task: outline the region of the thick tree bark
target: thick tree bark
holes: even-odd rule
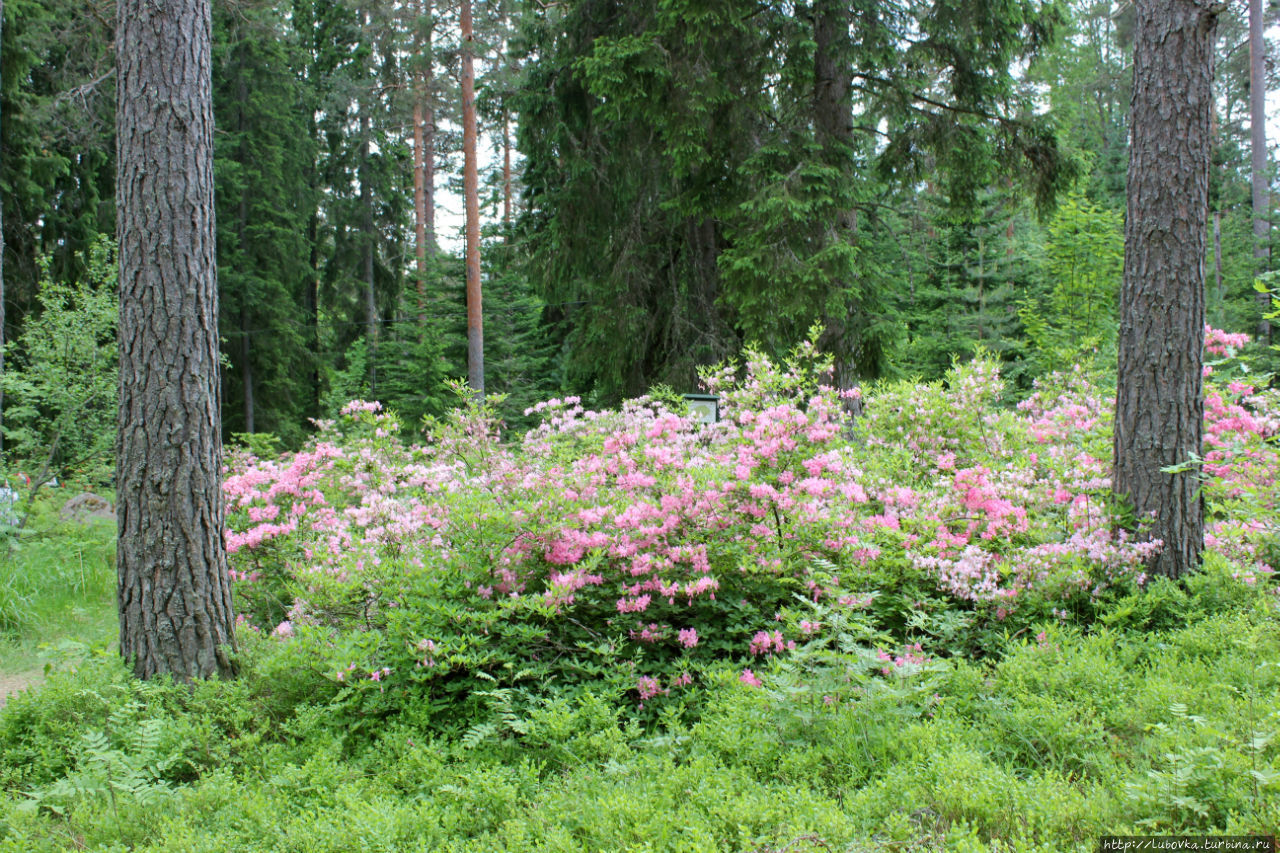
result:
[[[4,364],[5,327],[6,318],[5,309],[4,270],[3,262],[4,254],[3,219],[3,199],[0,197],[0,455],[4,449],[3,419],[4,395],[3,390]],[[2,43],[4,8],[3,0],[0,0],[0,43]],[[2,77],[0,77],[0,84],[2,84]]]
[[[1268,272],[1270,259],[1269,231],[1270,203],[1267,179],[1265,49],[1262,0],[1249,0],[1251,164],[1252,203],[1255,273]],[[1267,293],[1257,293],[1259,311],[1264,315],[1259,318],[1256,330],[1258,338],[1268,342],[1271,334],[1270,323],[1265,317],[1271,306],[1271,296]]]
[[[480,231],[479,214],[477,144],[477,126],[474,77],[474,43],[471,0],[462,0],[460,27],[462,38],[462,98],[464,165],[464,189],[466,212],[466,284],[468,351],[468,383],[477,398],[484,399],[484,364],[482,303],[479,244]]]
[[[1131,112],[1131,144],[1127,190],[1126,246],[1122,292],[1114,447],[1116,496],[1129,502],[1144,536],[1164,542],[1150,569],[1156,573],[1175,578],[1197,567],[1203,546],[1204,509],[1192,460],[1201,453],[1203,418],[1202,348],[1205,311],[1204,289],[1211,134],[1213,55],[1216,8],[1207,0],[1137,0],[1134,59],[1134,88]],[[1181,465],[1177,474],[1161,470]]]
[[[120,0],[117,13],[117,200],[120,277],[119,347],[121,379],[116,473],[118,492],[118,596],[121,652],[143,679],[169,672],[181,680],[235,672],[232,599],[224,547],[221,466],[218,314],[215,256],[210,0]]]

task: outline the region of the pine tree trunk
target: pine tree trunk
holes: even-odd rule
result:
[[[118,490],[118,596],[121,652],[141,678],[170,673],[180,680],[235,673],[232,599],[223,540],[218,317],[215,254],[210,0],[120,0],[117,13],[117,202],[120,273],[119,353],[121,373],[116,473]]]
[[[422,0],[415,28],[418,59],[425,66],[416,74],[414,110],[414,144],[415,246],[418,280],[419,325],[421,333],[425,333],[427,258],[429,253],[434,254],[434,233],[429,234],[428,223],[430,218],[428,177],[430,166],[434,160],[434,151],[429,149],[427,143],[427,122],[434,122],[434,112],[430,104],[430,86],[432,55],[431,32],[429,28],[425,38],[421,37],[423,18],[431,13],[431,0]]]
[[[247,310],[242,306],[240,313],[241,335],[241,344],[240,348],[243,401],[246,422],[245,431],[252,434],[256,432],[255,415],[254,382],[251,360],[250,334],[248,329],[249,321]]]
[[[3,198],[0,196],[0,461],[4,450],[3,416],[4,406],[3,380],[4,374],[4,363],[5,329],[6,318],[5,309],[4,268]],[[3,28],[4,2],[0,0],[0,44],[2,44]],[[2,91],[2,76],[0,76],[0,91]]]
[[[1221,210],[1212,212],[1212,222],[1214,269],[1214,293],[1218,316],[1217,325],[1221,326],[1224,313],[1225,294],[1222,267],[1221,221]]]
[[[307,109],[308,137],[312,145],[311,151],[313,159],[308,170],[307,185],[309,195],[307,201],[310,211],[307,224],[308,270],[307,278],[303,285],[304,312],[310,325],[306,348],[310,359],[310,383],[309,406],[313,417],[320,418],[322,394],[321,369],[323,342],[320,327],[320,312],[319,308],[321,275],[320,238],[320,164],[314,159],[320,150],[321,140],[315,109]],[[303,71],[303,86],[314,91],[317,87],[314,55],[308,55]],[[307,22],[309,28],[315,25],[311,22]]]
[[[423,124],[425,120],[423,104],[419,99],[414,106],[414,189],[415,211],[415,252],[418,277],[419,308],[420,312],[425,311],[425,289],[427,253],[425,219],[425,191],[424,174],[425,170],[424,135]]]
[[[1114,489],[1119,500],[1127,500],[1145,537],[1164,543],[1150,568],[1158,574],[1176,578],[1196,568],[1203,547],[1204,509],[1192,460],[1201,453],[1203,418],[1202,356],[1205,309],[1204,268],[1208,207],[1215,13],[1208,0],[1137,0],[1134,59],[1134,89],[1130,123],[1132,138],[1128,173],[1126,239],[1119,339],[1118,386],[1114,441]],[[1165,473],[1172,466],[1184,466],[1187,470]]]
[[[502,96],[502,145],[503,161],[502,174],[504,243],[510,243],[513,209],[510,122],[510,114],[508,104],[508,95],[505,91]],[[514,67],[510,59],[511,53],[506,36],[508,32],[506,2],[499,0],[499,27],[503,35],[502,54],[509,73]],[[505,79],[510,79],[504,75]]]
[[[251,358],[250,318],[248,308],[248,292],[242,292],[239,312],[242,395],[246,425],[245,431],[251,434],[256,432],[255,415],[254,381]],[[236,129],[240,140],[239,162],[247,164],[249,157],[245,116],[248,105],[248,89],[244,64],[237,64],[238,75],[236,89],[238,109]],[[242,252],[246,243],[249,215],[249,188],[242,185],[237,214],[237,235],[238,247]]]
[[[479,243],[480,230],[479,217],[477,142],[477,127],[474,70],[474,41],[471,0],[462,0],[461,25],[462,43],[462,92],[464,171],[464,189],[466,212],[466,285],[468,349],[468,383],[477,398],[484,399],[484,358]]]
[[[436,121],[435,98],[433,90],[433,42],[434,18],[424,44],[427,60],[423,67],[423,78],[422,85],[424,94],[423,149],[426,156],[423,165],[424,204],[423,217],[429,253],[435,253],[438,248],[438,238],[434,223],[434,184]],[[424,0],[424,14],[434,16],[432,0]]]
[[[311,369],[311,403],[316,417],[320,417],[322,395],[320,362],[321,364],[322,342],[319,319],[320,277],[319,234],[319,212],[313,212],[308,221],[309,273],[304,288],[304,299],[306,314],[311,325],[308,343],[308,349],[312,360]]]
[[[985,282],[986,273],[984,268],[985,254],[985,242],[980,226],[978,226],[977,243],[977,293],[978,301],[977,324],[977,339],[980,343],[985,340],[985,313],[986,305]]]
[[[371,134],[368,102],[363,100],[359,104],[359,155],[358,178],[360,186],[361,226],[361,235],[367,344],[369,356],[369,377],[371,393],[376,394],[377,380],[376,360],[378,343],[378,317],[375,288],[375,261],[374,254],[376,242],[374,223],[370,168],[371,162]],[[367,16],[362,13],[360,17],[362,24],[367,26]]]
[[[502,137],[503,159],[503,219],[505,240],[509,242],[512,223],[512,173],[510,127],[510,114],[505,104],[502,111],[503,133]]]
[[[1251,178],[1255,274],[1268,271],[1270,258],[1269,190],[1267,181],[1266,108],[1265,45],[1262,0],[1249,0],[1250,62]],[[1256,332],[1260,341],[1268,342],[1271,335],[1270,323],[1263,315],[1258,321]],[[1264,315],[1270,310],[1271,298],[1268,293],[1257,293],[1258,310]]]

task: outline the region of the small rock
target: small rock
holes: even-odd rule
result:
[[[105,519],[114,521],[116,517],[112,504],[104,498],[96,494],[85,492],[76,495],[68,500],[61,509],[59,514],[63,520],[83,523],[93,519]]]

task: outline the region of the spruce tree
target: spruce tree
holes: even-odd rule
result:
[[[1069,174],[1047,125],[1032,114],[1009,69],[1047,44],[1055,20],[1052,8],[1033,2],[987,3],[877,4],[849,12],[838,4],[643,2],[576,0],[525,17],[526,36],[538,54],[518,102],[528,210],[523,223],[529,275],[546,299],[564,345],[568,379],[610,398],[639,392],[655,380],[691,388],[697,366],[722,359],[753,338],[776,350],[788,349],[817,321],[851,376],[876,374],[893,337],[881,279],[863,273],[858,258],[890,255],[878,242],[892,232],[862,225],[880,217],[886,185],[911,186],[933,169],[956,208],[973,208],[1003,170],[1014,164],[1027,189],[1046,203]]]
[[[222,335],[228,341],[224,424],[229,432],[272,432],[291,444],[299,443],[311,399],[308,387],[314,368],[308,342],[307,287],[309,282],[307,226],[318,200],[308,181],[316,156],[307,128],[306,101],[290,41],[281,27],[282,11],[270,0],[240,5],[234,13],[222,9],[215,12],[214,83],[215,118],[218,126],[215,167],[218,209],[218,256]]]

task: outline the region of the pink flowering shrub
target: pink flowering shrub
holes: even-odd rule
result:
[[[631,401],[616,411],[589,411],[575,398],[546,401],[529,410],[542,422],[517,441],[505,440],[491,409],[470,405],[431,427],[427,444],[404,446],[396,420],[373,403],[353,402],[302,451],[276,459],[234,458],[227,473],[228,542],[241,605],[258,625],[278,625],[273,636],[343,696],[385,707],[447,708],[498,683],[534,691],[603,679],[643,704],[681,695],[711,662],[733,661],[751,686],[771,661],[785,659],[800,645],[824,642],[827,625],[861,614],[900,638],[883,670],[927,661],[932,649],[901,645],[929,613],[958,612],[954,624],[1006,630],[1010,622],[1083,613],[1113,592],[1142,585],[1144,560],[1159,546],[1115,535],[1109,499],[1110,398],[1078,372],[1048,378],[1016,410],[998,407],[1002,381],[991,359],[956,366],[943,383],[882,385],[866,394],[864,417],[851,423],[836,390],[825,384],[829,366],[807,345],[784,365],[749,351],[744,365],[707,372],[704,384],[721,396],[722,421],[708,427],[650,397]],[[1207,495],[1223,506],[1251,502],[1274,513],[1275,398],[1229,388],[1208,407]],[[1213,542],[1256,579],[1269,577],[1262,528],[1247,536],[1218,527]],[[1230,512],[1216,524],[1243,524]],[[925,625],[923,637],[948,633]]]

